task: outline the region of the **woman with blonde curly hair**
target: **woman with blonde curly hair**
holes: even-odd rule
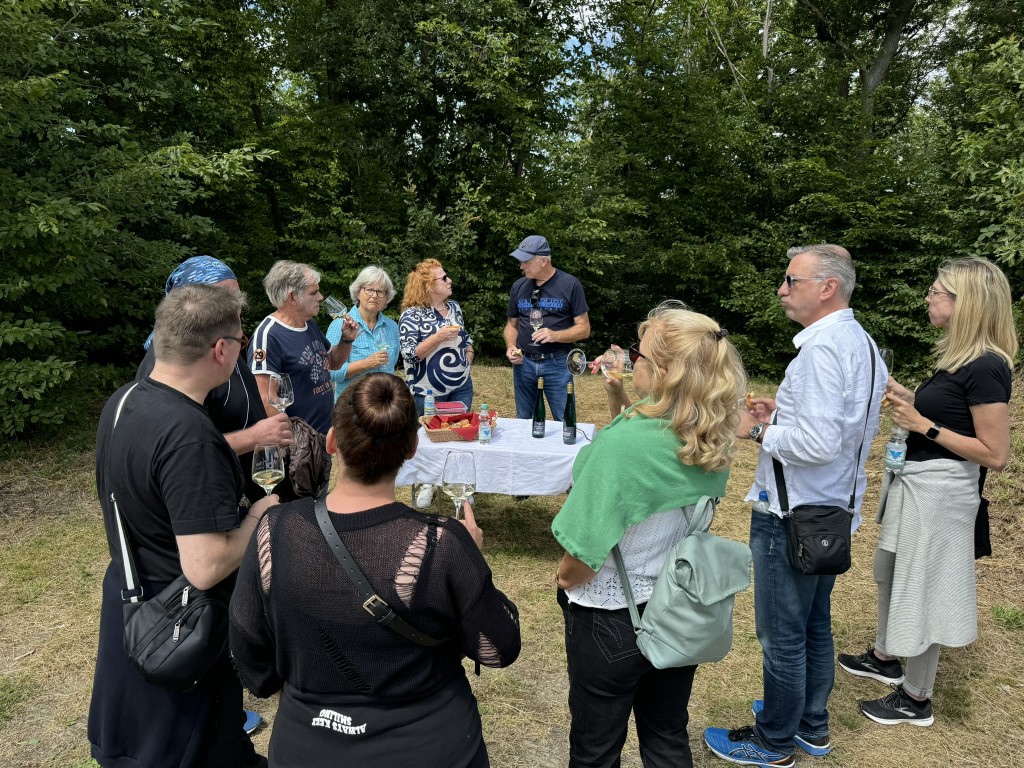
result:
[[[619,545],[637,606],[646,603],[671,548],[684,536],[701,496],[720,497],[725,492],[739,420],[738,405],[747,381],[739,354],[717,322],[676,302],[667,302],[654,309],[639,329],[640,342],[628,350],[634,365],[633,386],[642,399],[616,417],[579,454],[573,469],[574,486],[552,525],[554,535],[566,551],[557,570],[558,601],[564,613],[571,719],[569,764],[581,766],[617,765],[632,710],[645,765],[692,766],[687,729],[688,703],[696,666],[656,670],[638,650],[627,603],[611,550]],[[621,472],[628,460],[629,473]]]
[[[879,512],[880,530],[873,568],[878,591],[876,640],[864,654],[839,654],[838,663],[846,672],[888,684],[895,690],[880,699],[860,701],[859,710],[869,719],[887,726],[905,722],[926,727],[934,721],[931,702],[941,646],[963,647],[977,637],[977,608],[974,558],[988,546],[987,527],[977,541],[976,515],[987,515],[987,503],[981,497],[986,470],[1000,471],[1006,466],[1011,448],[1008,409],[1012,385],[1012,368],[1018,347],[1009,282],[1000,269],[989,261],[974,257],[945,262],[925,296],[930,323],[944,331],[935,347],[935,372],[913,391],[889,377],[887,396],[891,403],[893,423],[909,431],[905,467],[900,474],[886,473]],[[905,673],[898,656],[907,658]]]

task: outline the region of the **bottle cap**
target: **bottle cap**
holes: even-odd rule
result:
[[[485,403],[483,403],[481,407],[481,410],[486,410],[488,409],[488,405]]]

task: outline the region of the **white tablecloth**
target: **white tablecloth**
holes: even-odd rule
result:
[[[579,424],[576,445],[565,445],[562,441],[562,422],[547,421],[544,439],[532,438],[530,420],[500,418],[489,445],[482,445],[477,442],[456,441],[432,443],[421,426],[416,455],[402,466],[396,481],[399,486],[421,483],[440,484],[445,459],[449,451],[467,451],[474,455],[477,478],[477,492],[513,495],[556,495],[566,492],[572,481],[572,466],[577,453],[594,435],[594,424]]]

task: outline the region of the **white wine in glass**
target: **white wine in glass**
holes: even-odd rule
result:
[[[252,479],[257,484],[269,495],[273,490],[285,477],[285,469],[282,449],[277,445],[257,445],[253,453],[252,472]]]
[[[451,497],[455,505],[455,518],[460,519],[462,511],[463,503],[475,492],[476,486],[475,462],[472,453],[460,451],[451,451],[446,455],[442,478],[442,490]]]
[[[332,296],[329,296],[324,299],[323,304],[331,318],[336,320],[339,319],[345,315],[347,311],[346,306],[341,302]]]
[[[543,312],[537,308],[533,308],[529,314],[529,320],[530,324],[535,331],[543,327]]]
[[[632,364],[629,360],[625,350],[608,349],[600,359],[600,367],[602,372],[607,378],[620,380],[633,377],[633,368]]]
[[[294,392],[292,383],[289,375],[282,373],[273,373],[269,383],[269,394],[268,399],[269,403],[281,413],[285,413],[286,409],[294,403]]]

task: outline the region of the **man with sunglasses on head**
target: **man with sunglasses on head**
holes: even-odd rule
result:
[[[503,334],[507,347],[506,356],[512,364],[517,418],[531,418],[539,378],[544,377],[544,388],[552,420],[562,420],[567,397],[567,385],[572,377],[566,366],[566,356],[576,343],[590,336],[589,310],[582,285],[576,277],[552,266],[550,245],[542,235],[531,235],[523,240],[511,255],[519,261],[523,276],[512,285],[507,315],[508,319]],[[542,312],[543,325],[535,331],[530,324],[530,312],[536,309]]]
[[[833,687],[835,666],[830,601],[835,575],[806,575],[790,563],[773,459],[781,464],[790,509],[803,504],[848,507],[853,490],[852,532],[860,523],[860,509],[867,480],[864,468],[872,439],[878,432],[879,410],[888,374],[872,341],[854,317],[849,301],[857,279],[850,254],[841,246],[824,244],[790,249],[788,270],[777,292],[786,315],[804,328],[792,339],[799,353],[790,363],[775,399],[753,397],[742,411],[738,435],[761,445],[755,480],[745,499],[754,503],[765,490],[769,498],[768,511],[753,507],[749,543],[753,554],[756,633],[763,649],[763,698],[753,701],[754,725],[731,730],[708,727],[703,738],[712,751],[730,763],[793,767],[797,749],[816,757],[831,752],[827,703]]]

